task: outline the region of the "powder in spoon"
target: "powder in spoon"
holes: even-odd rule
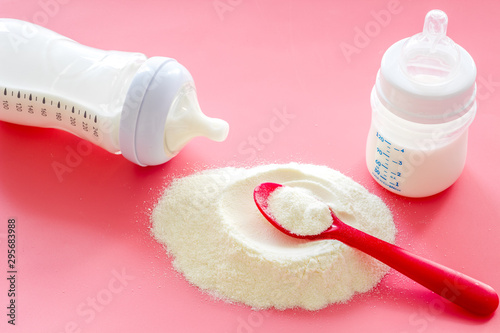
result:
[[[288,186],[282,186],[274,190],[268,198],[268,206],[272,215],[280,225],[294,234],[304,236],[319,234],[329,228],[333,222],[329,207],[312,195],[307,192],[307,190]]]
[[[152,231],[155,238],[164,245],[173,259],[173,266],[191,283],[207,293],[231,302],[240,302],[258,309],[272,308],[283,309],[299,307],[314,311],[330,304],[347,301],[355,294],[369,291],[378,283],[388,270],[387,266],[355,249],[335,240],[310,241],[287,236],[271,225],[260,213],[253,200],[254,187],[264,182],[273,182],[306,190],[330,207],[342,222],[389,242],[394,242],[396,230],[389,210],[382,200],[348,177],[339,172],[324,166],[292,163],[263,165],[252,168],[225,168],[208,170],[175,180],[169,186],[152,213]]]

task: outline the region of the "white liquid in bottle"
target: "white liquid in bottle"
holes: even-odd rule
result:
[[[105,51],[81,45],[70,39],[31,23],[10,19],[0,19],[0,120],[23,125],[56,128],[70,132],[113,153],[122,153],[127,159],[141,166],[162,164],[177,154],[188,141],[196,136],[206,136],[216,141],[222,141],[227,137],[228,125],[223,120],[209,118],[203,115],[198,105],[193,79],[187,70],[173,59],[162,57],[147,58],[144,54],[115,51]]]
[[[459,177],[464,167],[466,156],[468,127],[473,120],[476,112],[475,93],[475,82],[476,70],[474,62],[468,53],[446,36],[447,19],[446,14],[438,10],[433,10],[427,14],[422,33],[396,43],[389,48],[384,55],[379,73],[371,95],[372,121],[368,136],[366,150],[366,158],[368,170],[377,182],[390,191],[407,197],[424,197],[439,193],[453,184]]]

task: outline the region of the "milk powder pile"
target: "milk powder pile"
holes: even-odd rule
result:
[[[262,182],[273,182],[306,190],[328,205],[343,222],[389,242],[394,242],[396,232],[391,213],[382,201],[353,180],[336,171],[324,166],[291,163],[282,165],[275,164],[258,166],[250,169],[240,168],[225,168],[209,170],[174,181],[165,192],[154,211],[152,217],[153,224],[152,231],[157,240],[165,244],[168,252],[172,255],[175,268],[183,274],[188,281],[211,294],[229,301],[240,302],[259,309],[274,307],[280,309],[299,307],[311,310],[320,309],[331,303],[344,302],[356,293],[365,292],[373,288],[388,270],[387,266],[362,253],[334,240],[310,241],[292,238],[275,229],[260,213],[253,200],[253,189]]]

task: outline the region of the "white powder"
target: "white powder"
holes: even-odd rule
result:
[[[294,234],[303,236],[319,234],[329,228],[333,222],[329,207],[324,203],[312,195],[306,190],[301,188],[296,188],[288,186],[284,186],[278,188],[272,192],[268,199],[268,206],[272,215],[276,221],[283,227]]]
[[[389,268],[368,256],[337,241],[332,240],[310,241],[293,238],[282,233],[272,226],[259,212],[253,200],[253,189],[262,182],[274,182],[307,190],[329,206],[343,222],[389,242],[394,242],[396,230],[390,212],[383,202],[360,185],[339,172],[323,166],[291,163],[283,165],[264,165],[249,169],[239,168],[226,168],[209,170],[174,181],[167,190],[152,214],[152,231],[157,240],[165,244],[168,252],[173,256],[174,267],[184,275],[188,281],[211,294],[229,301],[240,302],[259,309],[274,307],[280,309],[299,307],[311,310],[321,309],[331,303],[346,301],[356,293],[369,291],[377,284]]]

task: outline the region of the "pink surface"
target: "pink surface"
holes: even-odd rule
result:
[[[310,332],[499,332],[500,317],[475,318],[393,271],[370,293],[356,296],[351,302],[314,312],[298,310],[256,312],[245,306],[223,303],[198,291],[173,270],[163,248],[151,238],[149,216],[167,181],[208,167],[249,166],[259,163],[295,161],[327,165],[348,175],[382,198],[392,210],[399,230],[396,244],[486,282],[500,291],[500,278],[498,237],[500,233],[500,178],[497,173],[500,116],[496,107],[500,101],[497,36],[500,32],[500,7],[496,2],[418,1],[283,1],[279,2],[218,0],[181,2],[155,1],[0,0],[1,16],[33,21],[90,46],[175,57],[190,70],[197,84],[200,103],[207,114],[225,119],[232,125],[229,137],[223,144],[197,138],[168,164],[144,169],[94,146],[90,151],[82,150],[81,140],[63,132],[0,123],[0,287],[0,332]],[[374,183],[365,166],[364,151],[370,120],[369,96],[383,52],[396,41],[420,31],[426,11],[438,7],[449,15],[449,35],[472,54],[478,68],[478,114],[470,129],[468,159],[462,176],[451,188],[429,199],[408,199],[389,193]],[[7,220],[15,217],[17,227],[16,326],[7,324],[8,289],[7,244]],[[59,180],[52,164],[66,162],[69,152],[80,150],[81,156]],[[363,39],[358,32],[368,28],[369,36]],[[350,44],[352,53],[342,53]]]

